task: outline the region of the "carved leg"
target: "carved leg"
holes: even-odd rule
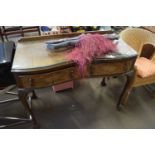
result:
[[[27,112],[30,116],[31,117],[35,128],[38,126],[37,122],[32,110],[31,109],[28,102],[28,94],[33,91],[29,89],[19,89],[18,92],[19,98],[25,108]]]
[[[134,81],[135,76],[135,72],[133,71],[132,71],[128,73],[127,76],[127,80],[124,88],[119,99],[119,100],[117,104],[117,109],[120,110],[120,106],[121,104],[126,105],[127,105],[127,101],[130,94],[132,90],[132,86]]]
[[[106,78],[104,76],[101,83],[102,86],[106,86]]]
[[[34,90],[32,92],[32,97],[33,99],[37,99],[37,96]]]
[[[155,91],[153,91],[153,95],[155,99]]]

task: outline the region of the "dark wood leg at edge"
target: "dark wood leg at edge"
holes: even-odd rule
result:
[[[38,128],[39,127],[33,112],[29,105],[28,100],[28,94],[32,92],[32,90],[28,89],[18,89],[18,92],[19,98],[25,108],[25,109],[32,119],[34,128]]]
[[[127,80],[123,90],[120,96],[119,100],[117,104],[117,110],[120,110],[120,105],[122,104],[126,106],[127,106],[127,101],[130,94],[132,90],[132,85],[134,81],[135,75],[135,71],[133,70],[134,71],[129,71],[131,72],[127,73],[126,78],[127,76]]]
[[[101,82],[101,85],[104,86],[106,86],[106,78],[104,76]]]
[[[37,99],[37,96],[34,90],[32,90],[32,99]]]

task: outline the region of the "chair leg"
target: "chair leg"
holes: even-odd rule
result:
[[[21,35],[23,38],[24,36],[23,27],[22,26],[20,27]]]
[[[40,28],[38,25],[38,31],[39,37],[41,35]]]
[[[6,42],[7,41],[9,41],[7,35],[5,35]]]
[[[7,94],[13,95],[17,95],[19,94],[11,91],[12,90],[17,87],[15,86],[17,85],[12,85],[9,87],[8,88],[5,92]]]
[[[2,29],[0,25],[0,33],[1,41],[4,42],[3,34],[2,33]]]
[[[12,99],[8,99],[1,101],[0,100],[0,104],[1,104],[13,101],[18,101],[20,99],[18,98],[14,98]]]
[[[13,117],[0,117],[0,121],[2,122],[6,122],[10,121],[13,123],[11,123],[0,125],[0,129],[4,128],[8,128],[13,127],[15,126],[24,124],[29,122],[33,120],[28,119]]]
[[[0,94],[5,94],[16,95],[17,96],[18,94],[14,92],[12,92],[10,91],[16,87],[15,85],[10,85],[12,86],[9,86],[4,89],[0,92]],[[14,97],[16,98],[7,99],[2,101],[0,101],[0,104],[7,103],[7,102],[16,101],[20,99],[18,97]]]
[[[13,95],[18,95],[18,93],[13,92],[9,91],[7,92],[6,93],[6,94]]]
[[[2,124],[3,123],[0,124],[0,128],[7,128],[19,125],[30,122],[31,120],[32,122],[32,118],[25,118],[11,117],[0,117],[0,122],[9,122],[11,121],[11,123],[4,124],[6,123]],[[15,98],[13,99],[9,99],[1,101],[0,100],[0,104],[7,103],[8,102],[15,101],[19,100],[19,98]]]
[[[4,39],[2,34],[1,37],[1,41],[4,42]]]
[[[0,128],[7,128],[19,125],[32,121],[32,118],[31,117],[27,118],[10,117],[9,117],[0,117],[0,123],[1,121]],[[12,92],[9,91],[12,90],[15,86],[16,85],[12,85],[6,88],[2,91],[0,93],[1,95],[2,93],[5,94],[5,93],[13,95],[17,95],[16,93]],[[1,101],[0,100],[0,104],[3,104],[8,102],[20,100],[19,99],[17,96],[16,98],[8,99]],[[6,122],[10,122],[8,123],[6,123]],[[4,122],[5,122],[4,124],[3,122]]]

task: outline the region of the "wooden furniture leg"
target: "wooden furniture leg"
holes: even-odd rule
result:
[[[38,25],[38,33],[40,37],[41,34],[40,27]]]
[[[8,40],[9,42],[7,34],[4,35],[7,42]]]
[[[32,92],[32,90],[28,89],[18,89],[18,92],[19,98],[25,108],[27,112],[30,116],[32,118],[33,124],[35,128],[39,126],[38,125],[36,119],[32,110],[30,107],[29,103],[28,102],[28,94]]]
[[[24,37],[24,34],[22,26],[21,25],[20,29],[22,37]]]
[[[1,41],[4,42],[4,39],[2,35],[0,35],[1,37]]]
[[[32,90],[32,97],[33,99],[37,99],[37,96],[34,90]]]
[[[135,75],[135,71],[133,70],[134,71],[129,71],[131,72],[127,73],[126,78],[127,76],[127,80],[124,88],[120,96],[119,100],[117,104],[117,109],[120,110],[120,105],[122,104],[126,106],[127,106],[127,101],[132,89],[132,86],[134,81]]]
[[[1,41],[4,42],[4,40],[1,28],[0,26],[0,33]]]
[[[101,82],[101,85],[104,86],[106,86],[106,78],[104,76]]]

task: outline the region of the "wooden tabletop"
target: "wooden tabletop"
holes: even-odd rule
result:
[[[49,50],[47,48],[45,42],[51,40],[51,38],[47,37],[39,36],[41,37],[33,38],[26,38],[25,40],[23,39],[17,43],[17,45],[14,59],[12,67],[12,71],[15,72],[20,70],[22,72],[23,70],[23,72],[28,70],[43,69],[50,67],[52,68],[53,67],[66,64],[70,64],[74,62],[69,62],[66,58],[66,56],[67,52],[52,52]],[[123,58],[135,56],[136,55],[136,51],[135,51],[121,40],[119,40],[118,43],[117,47],[118,49],[116,53],[114,55],[113,53],[106,55],[98,59],[115,59],[120,58],[120,55]]]

